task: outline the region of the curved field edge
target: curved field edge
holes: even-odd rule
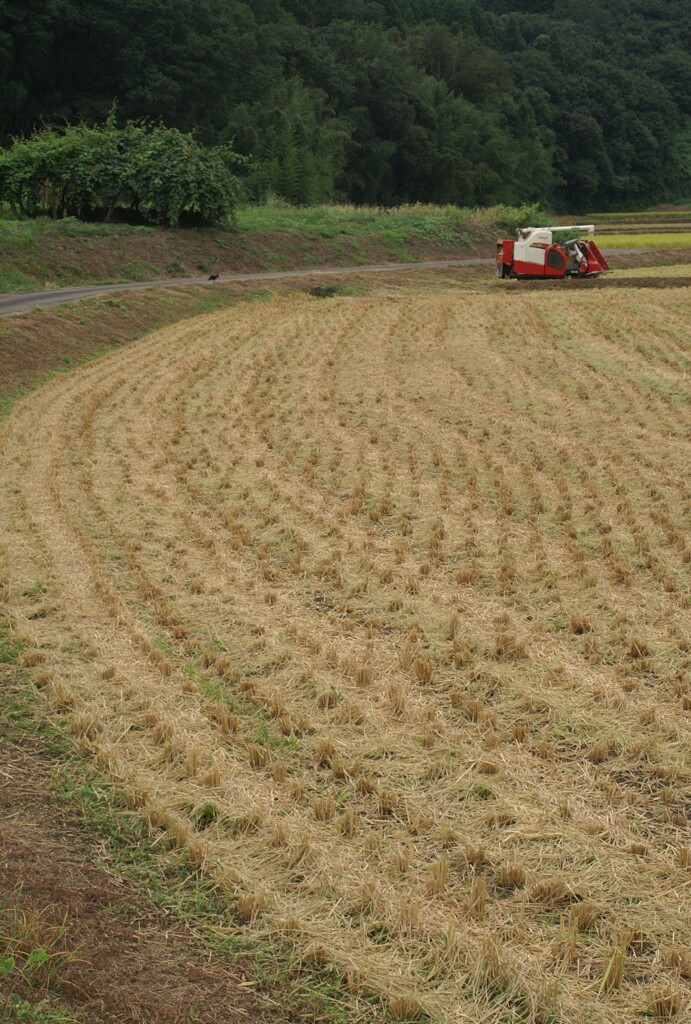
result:
[[[35,656],[0,605],[0,767],[5,784],[46,793],[43,805],[36,801],[34,829],[40,822],[41,834],[35,837],[39,875],[28,882],[21,863],[2,874],[6,886],[0,898],[0,1018],[8,1024],[107,1024],[121,1020],[226,1022],[290,1020],[330,1024],[367,1018],[362,1014],[345,1013],[338,987],[327,974],[304,965],[296,970],[278,942],[267,942],[239,925],[224,895],[197,871],[170,858],[148,828],[127,808],[122,792],[81,749],[64,716],[49,708],[36,685]],[[139,1006],[129,974],[138,967],[146,978],[146,968],[120,947],[137,945],[143,957],[161,957]],[[65,869],[73,871],[81,856],[82,892],[64,895],[57,880]],[[11,802],[16,820],[31,841],[31,794]],[[105,962],[102,948],[95,966],[90,925],[111,932],[111,955]],[[93,912],[94,891],[102,909]],[[213,963],[214,969],[205,975],[204,963]],[[176,973],[174,984],[165,972]],[[218,985],[227,989],[219,998]]]
[[[493,269],[475,267],[405,272],[404,276],[384,274],[350,274],[338,280],[331,277],[325,288],[323,277],[305,278],[300,283],[272,281],[269,291],[250,283],[224,283],[213,288],[181,287],[132,293],[127,292],[0,317],[0,418],[7,413],[15,401],[56,372],[63,373],[86,361],[134,340],[151,331],[190,317],[245,301],[270,298],[275,295],[317,289],[328,294],[405,294],[415,289],[427,292],[453,284],[462,290],[508,286],[495,280]],[[672,278],[688,276],[691,251],[670,250],[612,257],[611,262],[616,271],[608,281],[638,277]]]
[[[270,300],[278,295],[315,291],[326,296],[392,289],[405,292],[410,287],[428,289],[453,279],[462,288],[493,281],[493,274],[476,267],[406,272],[406,280],[384,273],[374,275],[351,273],[339,279],[332,277],[326,282],[319,276],[301,278],[299,282],[274,280],[263,289],[260,282],[224,282],[211,287],[179,286],[135,292],[123,292],[0,317],[0,418],[8,413],[15,402],[56,373],[63,373],[167,325],[241,302]]]
[[[662,938],[663,925],[619,903],[640,874],[653,889],[685,833],[680,807],[689,782],[678,760],[678,706],[687,711],[680,609],[689,607],[681,569],[689,554],[677,525],[682,412],[673,431],[684,364],[682,295],[631,300],[610,296],[517,297],[523,324],[539,320],[538,345],[514,342],[515,303],[505,309],[494,297],[441,295],[427,300],[283,302],[208,318],[156,336],[118,362],[115,356],[73,378],[73,394],[52,385],[12,428],[16,483],[34,535],[51,561],[46,589],[28,587],[25,627],[45,639],[38,652],[50,663],[55,633],[76,630],[56,672],[38,668],[37,679],[111,777],[127,779],[126,799],[167,835],[191,867],[209,871],[234,894],[236,912],[264,928],[266,896],[306,962],[323,966],[343,962],[344,950],[334,930],[321,934],[309,886],[316,864],[358,852],[391,868],[399,882],[348,894],[346,918],[367,924],[369,979],[361,955],[348,976],[351,987],[381,989],[384,958],[434,942],[442,981],[464,962],[467,929],[484,951],[472,991],[505,1019],[555,1019],[554,993],[524,988],[507,931],[500,947],[483,935],[485,915],[507,914],[541,945],[569,907],[564,966],[573,969],[590,945],[589,975],[564,978],[615,1000],[635,997],[627,967],[659,952],[674,973],[684,967]],[[512,792],[512,782],[557,773],[562,793],[552,825],[574,871],[539,880],[519,808],[536,797]],[[604,865],[617,863],[621,895],[583,869],[573,815]],[[463,818],[488,845],[464,845],[454,817],[441,829],[443,798],[460,799]],[[21,448],[33,415],[55,423],[56,438],[46,451]],[[95,634],[85,584],[119,629]],[[268,820],[263,798],[271,791],[288,797],[285,821]],[[588,773],[588,807],[571,778],[573,763]],[[222,789],[229,770],[242,788],[232,810]],[[458,920],[454,930],[427,931],[447,907]],[[393,1016],[418,1014],[415,996],[405,993]],[[335,901],[341,884],[335,876],[313,895]],[[436,383],[451,373],[455,393],[440,400]],[[526,437],[526,453],[510,449],[517,422]],[[146,417],[136,391],[152,378]],[[648,792],[650,778],[667,780],[664,796]],[[400,441],[408,447],[401,478],[395,472]],[[125,495],[141,523],[117,512]],[[230,619],[239,651],[223,647]],[[524,862],[507,860],[513,834]],[[368,339],[377,338],[387,359],[374,358]],[[654,744],[638,748],[632,736],[643,731]],[[127,765],[143,752],[142,778]],[[370,719],[377,750],[360,730]],[[506,388],[518,371],[523,390]],[[635,902],[650,901],[636,883]],[[363,753],[352,760],[347,738]]]
[[[254,286],[224,286],[216,288],[181,287],[133,293],[123,293],[0,317],[0,363],[3,369],[0,385],[0,417],[7,414],[16,401],[47,380],[52,374],[68,372],[81,364],[137,339],[149,332],[173,323],[242,301],[251,301],[271,294]]]
[[[280,943],[258,940],[244,928],[229,927],[228,906],[214,886],[183,866],[172,867],[149,829],[134,820],[118,789],[80,750],[62,716],[46,715],[47,706],[35,684],[37,678],[23,658],[28,647],[5,603],[6,576],[0,572],[0,780],[11,778],[6,770],[16,747],[26,756],[21,772],[48,786],[60,806],[75,820],[75,827],[95,842],[86,855],[106,870],[131,882],[144,904],[149,902],[179,926],[199,953],[244,972],[245,983],[239,1002],[250,1006],[253,1020],[283,1019],[332,1022],[376,1019],[369,1006],[347,1009],[328,973],[310,965],[293,965]],[[4,367],[0,390],[0,440],[3,420],[18,402],[57,374],[64,374],[168,324],[241,302],[266,301],[277,295],[248,286],[226,287],[211,292],[188,287],[143,295],[124,294],[0,319],[0,361]],[[59,942],[60,969],[42,970],[42,957],[57,955],[46,940],[58,930],[42,921],[43,912],[55,910],[47,903],[36,911],[26,905],[21,874],[16,889],[0,898],[0,1016],[10,1024],[99,1024],[112,1018],[80,1010],[80,1001],[62,995],[71,986],[70,961],[82,959],[80,945],[72,949]],[[213,1008],[208,1012],[203,996],[189,1007],[190,1021],[217,1019]],[[254,1006],[250,997],[256,992],[267,994]],[[33,956],[40,968],[26,973]],[[238,1010],[237,1020],[245,1019],[247,1011]],[[166,992],[158,993],[165,1011]],[[27,937],[37,936],[27,948]],[[188,964],[175,965],[182,972]]]

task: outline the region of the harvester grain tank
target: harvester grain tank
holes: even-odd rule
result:
[[[529,227],[517,229],[517,240],[504,239],[497,241],[497,276],[501,278],[534,279],[575,278],[581,279],[590,278],[609,271],[610,267],[593,240],[579,237],[582,232],[592,237],[595,230],[594,225],[560,225],[549,227]],[[565,233],[577,231],[579,235],[564,241],[554,241],[554,235],[557,231],[562,238]]]

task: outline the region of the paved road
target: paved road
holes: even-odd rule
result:
[[[157,287],[174,287],[194,285],[212,286],[217,282],[209,282],[207,278],[173,278],[160,280],[114,283],[86,286],[77,286],[52,290],[11,294],[0,298],[0,316],[17,313],[30,309],[71,302],[115,292],[142,290]],[[248,282],[265,282],[290,278],[325,276],[338,276],[354,274],[445,268],[478,265],[495,265],[495,258],[487,259],[470,259],[408,263],[394,263],[347,267],[335,267],[273,272],[261,272],[241,274],[225,274],[220,277],[221,283]],[[650,250],[612,249],[603,251],[606,256],[619,253],[646,252]]]
[[[139,290],[157,287],[174,287],[194,285],[212,286],[217,283],[256,282],[305,277],[347,275],[357,273],[369,273],[440,268],[481,264],[495,264],[495,259],[467,259],[463,260],[433,261],[414,263],[396,263],[362,266],[320,268],[300,270],[221,275],[219,282],[209,282],[207,278],[178,278],[72,287],[43,291],[17,293],[0,297],[0,316],[33,308],[73,302],[86,298],[117,292]]]

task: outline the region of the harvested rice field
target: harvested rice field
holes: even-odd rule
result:
[[[398,293],[322,300],[303,295],[252,303],[169,327],[50,382],[19,403],[3,425],[0,471],[0,598],[26,646],[25,662],[50,716],[59,716],[174,859],[214,881],[227,898],[229,924],[261,933],[300,965],[341,978],[342,1000],[353,1020],[581,1024],[686,1019],[691,995],[691,779],[689,768],[691,710],[689,405],[691,290],[622,290]]]

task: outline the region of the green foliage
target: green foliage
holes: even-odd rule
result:
[[[251,105],[241,104],[231,115],[228,130],[241,140],[253,157],[251,169],[246,181],[246,191],[253,198],[261,201],[277,195],[295,205],[309,205],[340,197],[336,183],[345,166],[350,133],[348,123],[332,115],[326,94],[318,90],[306,88],[296,77],[274,88],[269,96]]]
[[[237,180],[228,168],[235,155],[230,146],[204,150],[190,135],[184,135],[175,129],[158,127],[144,134],[139,155],[131,174],[136,205],[148,220],[176,227],[184,218],[184,214],[197,214],[202,223],[218,225],[231,219],[239,190]]]
[[[13,907],[0,907],[0,977],[8,978],[12,982],[20,981],[26,985],[37,985],[47,988],[54,987],[59,981],[62,973],[72,958],[72,954],[61,946],[66,926],[52,926],[38,916]]]
[[[162,118],[180,132],[195,130],[206,145],[235,140],[236,150],[248,158],[245,181],[248,198],[262,200],[273,194],[295,204],[340,200],[389,206],[419,201],[473,206],[534,201],[576,212],[589,208],[634,208],[691,194],[691,58],[688,52],[691,10],[687,0],[580,0],[320,0],[144,0],[105,7],[96,0],[0,0],[0,143],[45,123],[82,118],[89,124],[102,122],[115,99],[135,136],[140,118]],[[94,188],[106,209],[128,201],[127,138],[114,149],[112,137],[91,137],[91,179],[83,182],[86,198]],[[170,223],[191,180],[181,181],[178,162],[170,196],[161,197],[154,170],[147,178],[148,214]],[[191,176],[198,206],[217,206]],[[168,138],[172,153],[190,157],[181,139]],[[45,158],[56,159],[55,139],[45,138]]]
[[[232,218],[238,193],[237,179],[230,169],[235,157],[229,145],[206,150],[191,136],[174,129],[130,121],[122,128],[118,128],[112,113],[104,126],[88,127],[84,123],[62,128],[42,128],[27,139],[16,139],[8,149],[0,152],[0,200],[5,201],[16,216],[33,218],[48,214],[55,218],[72,217],[111,220],[117,211],[154,223],[173,226],[192,221],[202,224],[223,224]]]
[[[370,241],[386,244],[390,253],[399,248],[402,253],[410,243],[426,242],[445,247],[466,245],[470,240],[483,239],[498,232],[513,234],[518,226],[547,224],[552,222],[552,216],[541,211],[537,204],[510,206],[502,204],[492,207],[478,208],[460,207],[449,204],[442,206],[423,204],[403,205],[391,208],[342,204],[321,204],[309,207],[297,208],[270,196],[265,203],[258,205],[241,205],[238,209],[236,222],[239,232],[281,231],[300,232],[306,239],[351,241],[360,244]]]
[[[24,641],[11,639],[4,629],[0,630],[0,665],[5,664],[12,665],[19,661],[26,645]]]
[[[14,972],[15,966],[15,958],[11,955],[0,955],[0,977],[8,977]]]
[[[4,1024],[78,1024],[78,1019],[58,1004],[48,999],[42,999],[39,1003],[32,1004],[16,995],[10,995],[6,1001],[0,995],[0,1010]]]

